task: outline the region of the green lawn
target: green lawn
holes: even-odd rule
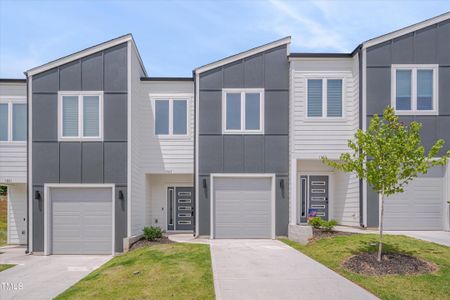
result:
[[[7,269],[11,268],[15,266],[14,264],[0,264],[0,272],[1,272]]]
[[[7,238],[7,204],[6,197],[1,199],[0,200],[0,246],[2,246],[6,244]]]
[[[55,299],[215,299],[209,245],[176,243],[172,244],[164,244],[141,248],[116,257],[83,279],[60,295]]]
[[[385,250],[392,252],[400,252],[412,255],[435,263],[440,268],[436,273],[420,275],[409,275],[367,276],[361,275],[348,271],[342,267],[341,263],[347,258],[355,254],[366,251],[376,251],[375,246],[369,244],[377,242],[377,235],[373,235],[359,234],[361,235],[343,236],[329,238],[325,238],[309,244],[305,246],[283,238],[282,241],[307,255],[375,294],[382,299],[450,299],[450,247],[443,246],[402,236],[385,236]]]

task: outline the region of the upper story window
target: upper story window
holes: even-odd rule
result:
[[[339,118],[343,117],[343,79],[327,78],[319,78],[315,79],[307,79],[307,118]]]
[[[402,115],[408,115],[417,114],[421,115],[426,114],[437,114],[438,110],[438,100],[437,87],[438,69],[438,65],[392,65],[392,92],[392,105],[395,109],[397,114]]]
[[[86,92],[60,92],[59,95],[58,127],[59,137],[60,140],[103,140],[103,92]]]
[[[188,135],[188,98],[192,96],[184,95],[159,95],[161,96],[150,95],[153,104],[154,118],[154,134],[161,137],[182,137]]]
[[[238,133],[255,134],[262,134],[264,131],[264,89],[224,89],[222,97],[222,123],[223,133],[228,134]]]
[[[0,142],[5,142],[9,143],[14,142],[25,142],[27,135],[27,111],[25,98],[21,98],[15,99],[0,99]]]

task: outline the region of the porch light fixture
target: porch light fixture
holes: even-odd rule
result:
[[[202,184],[203,184],[203,188],[206,189],[207,187],[207,181],[204,177]]]
[[[35,192],[34,199],[39,200],[41,200],[41,195],[39,191],[37,189]]]
[[[118,194],[118,198],[121,200],[124,200],[124,195],[122,191],[123,190],[119,190]]]

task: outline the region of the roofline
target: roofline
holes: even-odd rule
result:
[[[411,32],[416,31],[443,21],[450,19],[450,11],[442,14],[428,19],[423,21],[391,32],[374,38],[370,39],[366,41],[362,44],[363,48],[367,48],[384,42],[401,36],[407,34]]]
[[[291,36],[287,36],[278,40],[262,45],[234,55],[216,61],[202,66],[194,69],[194,73],[199,74],[204,72],[233,62],[242,59],[270,49],[278,47],[286,44],[290,44],[291,40]]]
[[[26,79],[14,78],[0,78],[0,83],[26,83],[27,80]]]
[[[338,58],[350,58],[353,56],[352,53],[292,53],[287,57],[292,58]]]
[[[151,81],[149,82],[158,81],[168,81],[172,82],[177,81],[194,81],[194,78],[192,77],[142,77],[141,76],[140,81]]]
[[[107,41],[90,47],[76,52],[60,58],[49,62],[40,66],[30,69],[25,72],[25,75],[30,76],[40,73],[70,62],[112,47],[129,41],[133,41],[133,38],[131,34],[127,34]]]

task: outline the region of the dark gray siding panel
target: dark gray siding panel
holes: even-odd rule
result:
[[[59,144],[55,142],[47,142],[39,143],[35,142],[33,145],[32,160],[33,166],[32,171],[33,181],[33,185],[43,185],[46,183],[59,183]]]
[[[199,136],[199,157],[202,159],[199,159],[199,174],[218,173],[223,172],[223,140],[222,136]]]
[[[202,90],[220,90],[222,89],[223,81],[223,73],[221,69],[222,68],[218,68],[201,74],[199,81],[200,81],[200,86]]]
[[[127,44],[125,43],[109,49],[104,52],[104,91],[127,92]]]
[[[44,186],[39,186],[37,187],[33,187],[32,195],[33,199],[32,201],[33,209],[33,214],[32,223],[33,229],[32,233],[33,239],[33,252],[44,252]],[[35,191],[39,191],[41,198],[40,200],[34,199]]]
[[[277,176],[275,185],[276,191],[276,236],[287,236],[287,230],[289,219],[289,181],[288,176]]]
[[[57,94],[33,94],[33,117],[32,121],[33,125],[33,141],[57,141],[58,137],[57,128]]]
[[[104,94],[104,141],[127,141],[127,94]]]
[[[438,62],[441,66],[442,65],[450,66],[450,37],[449,39],[450,33],[450,20],[441,23],[438,28],[438,47]]]
[[[99,142],[86,142],[82,144],[82,183],[103,183],[103,143]]]
[[[77,91],[81,90],[81,64],[79,60],[69,63],[65,65],[60,67],[60,73],[59,71],[60,79],[60,85],[59,89],[62,91]]]
[[[123,252],[123,238],[127,236],[127,200],[128,202],[127,195],[127,186],[116,186],[115,191],[115,247],[115,251],[119,252]],[[119,195],[120,191],[122,191],[124,198],[123,200],[119,199]]]
[[[440,67],[439,70],[439,111],[440,115],[450,115],[450,67]],[[449,35],[449,40],[450,38],[450,33]]]
[[[108,183],[122,184],[125,185],[127,184],[127,142],[104,142],[104,181]]]
[[[228,65],[223,68],[223,87],[226,88],[243,88],[244,86],[244,65],[239,61]]]
[[[221,134],[222,130],[222,118],[221,113],[222,109],[221,105],[222,101],[222,91],[201,91],[200,94],[199,127],[199,134]]]
[[[289,91],[266,91],[265,94],[265,134],[288,134],[289,132]]]
[[[289,89],[289,73],[288,75],[289,64],[286,55],[286,47],[280,47],[269,52],[265,53],[264,57],[265,61],[264,67],[265,77],[265,89]]]
[[[437,35],[435,26],[432,26],[416,32],[415,39],[414,43],[415,43],[414,51],[415,57],[415,63],[420,64],[431,64],[437,62],[436,55],[437,57],[437,41],[436,37]]]
[[[422,124],[421,139],[426,151],[429,151],[437,139],[437,131],[436,116],[416,116],[413,120]]]
[[[264,88],[264,64],[263,62],[264,56],[261,54],[254,56],[244,59],[244,82],[245,88]]]
[[[437,120],[437,138],[442,139],[446,142],[446,143],[443,148],[439,154],[440,155],[444,155],[449,148],[450,150],[450,115],[448,116],[440,116]]]
[[[81,159],[82,155],[81,148],[81,143],[75,142],[65,142],[60,144],[60,181],[67,183],[77,183],[81,182],[81,170],[82,166]]]
[[[372,47],[367,49],[367,66],[369,67],[386,66],[390,66],[391,62],[391,41],[389,41]]]
[[[264,136],[258,135],[253,136],[249,135],[244,137],[244,169],[246,173],[260,173],[264,172]]]
[[[289,151],[288,146],[289,140],[287,135],[277,135],[273,136],[265,136],[265,145],[264,149],[265,163],[265,173],[287,174],[289,166],[288,165],[288,161]]]
[[[103,90],[103,53],[97,53],[82,59],[81,61],[82,73],[82,89],[86,91],[99,91]]]
[[[414,36],[412,33],[401,37],[394,40],[392,46],[392,63],[397,64],[402,64],[411,62],[414,58],[414,54],[413,43]]]
[[[240,173],[244,171],[244,142],[241,136],[228,135],[223,137],[223,171],[227,173]]]
[[[199,225],[199,235],[210,235],[210,208],[211,210],[210,201],[210,176],[198,176],[199,191],[198,199],[199,203],[199,218],[197,221]],[[203,187],[203,180],[206,180],[206,188]]]
[[[55,68],[33,76],[32,93],[38,92],[55,93],[58,91],[59,85],[59,72],[57,68]]]
[[[370,227],[377,227],[379,222],[379,216],[378,212],[379,210],[378,197],[377,193],[373,191],[373,189],[369,186],[367,190],[367,226]]]
[[[368,68],[366,73],[367,79],[367,114],[370,115],[377,114],[381,114],[386,106],[390,105],[391,90],[390,79],[390,68]]]

